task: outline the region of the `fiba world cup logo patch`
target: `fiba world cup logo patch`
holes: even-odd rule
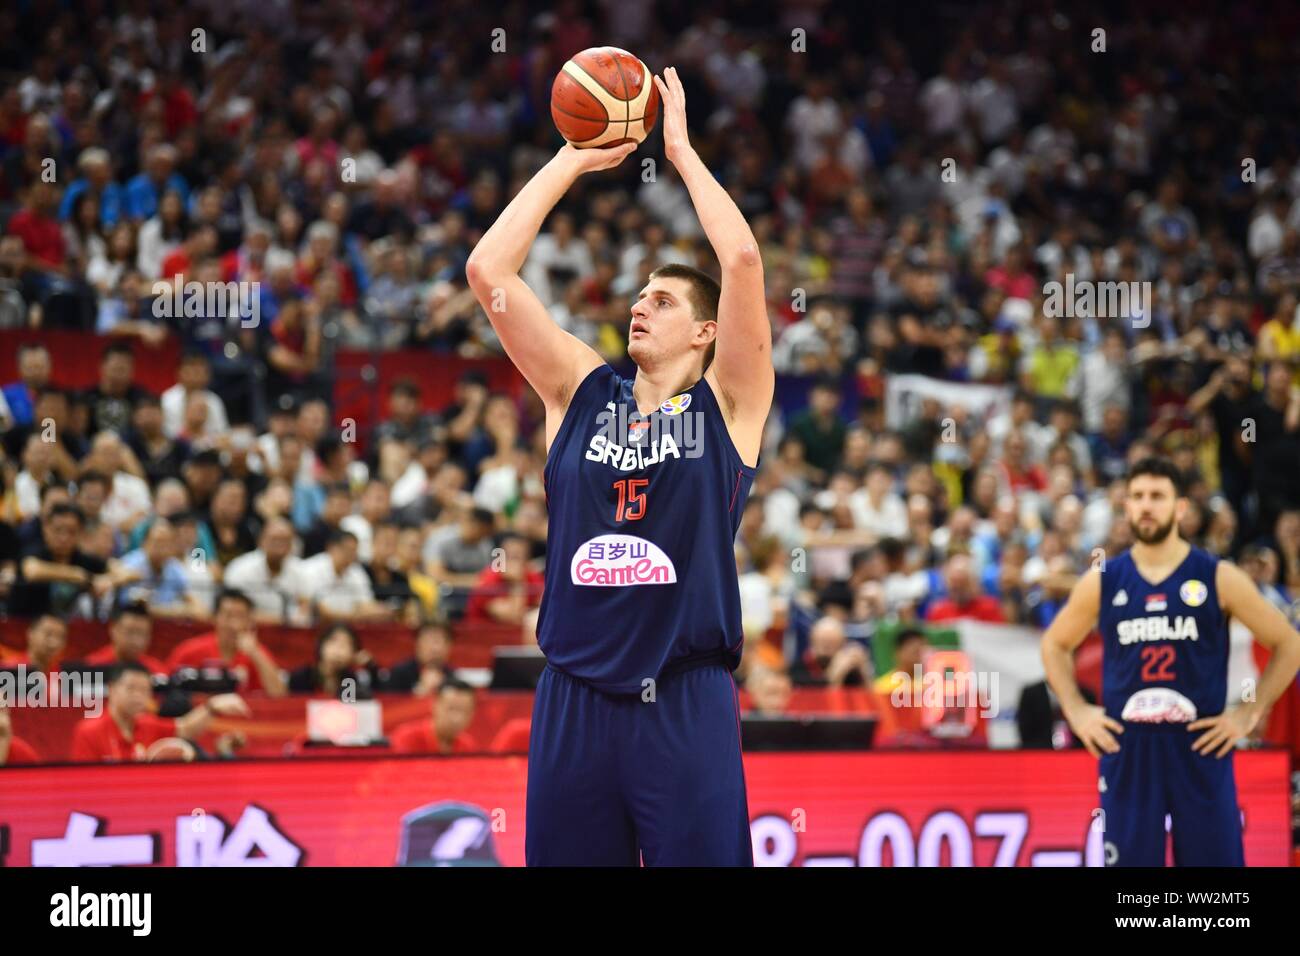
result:
[[[608,464],[621,471],[637,470],[673,459],[701,457],[705,448],[702,416],[699,411],[685,411],[692,406],[692,397],[688,392],[675,396],[660,404],[648,416],[626,402],[607,402],[604,410],[596,416],[597,433],[591,436],[585,459]]]
[[[659,407],[660,412],[666,416],[672,416],[677,415],[685,411],[690,406],[692,397],[689,393],[683,393],[672,397],[664,401]]]
[[[1208,597],[1208,588],[1206,584],[1198,580],[1192,579],[1183,583],[1179,590],[1180,597],[1186,606],[1195,608],[1204,604]]]

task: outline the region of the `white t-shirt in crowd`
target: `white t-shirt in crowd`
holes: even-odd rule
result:
[[[369,578],[360,564],[355,563],[346,568],[341,574],[337,573],[328,552],[321,553],[303,560],[296,565],[294,576],[295,582],[294,593],[328,610],[339,613],[346,613],[356,609],[359,604],[373,601],[374,597]]]

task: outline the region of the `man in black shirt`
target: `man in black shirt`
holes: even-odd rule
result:
[[[1251,540],[1259,532],[1268,529],[1286,503],[1300,501],[1300,470],[1294,466],[1300,451],[1300,397],[1291,393],[1289,367],[1278,361],[1265,368],[1265,391],[1252,390],[1250,360],[1234,354],[1211,376],[1210,382],[1188,399],[1188,414],[1195,416],[1208,407],[1214,419],[1219,440],[1219,462],[1224,492],[1234,509],[1243,516],[1241,540]],[[1246,495],[1253,489],[1258,495],[1254,511],[1245,507]]]
[[[1245,498],[1250,488],[1250,449],[1244,441],[1244,424],[1247,419],[1257,421],[1261,401],[1250,385],[1251,367],[1249,359],[1240,355],[1229,357],[1212,375],[1208,383],[1188,399],[1187,413],[1193,417],[1208,408],[1215,422],[1219,446],[1218,455],[1222,486],[1226,497],[1236,512],[1244,517]]]
[[[1271,529],[1282,511],[1300,506],[1300,387],[1293,386],[1291,367],[1284,361],[1272,361],[1264,367],[1264,388],[1261,394],[1252,472],[1258,500],[1257,529]]]
[[[327,541],[332,534],[340,529],[340,521],[351,512],[351,498],[348,486],[344,483],[333,483],[326,487],[324,504],[321,512],[311,528],[301,534],[303,558],[311,557],[324,551]]]
[[[19,554],[39,545],[42,539],[42,523],[48,516],[53,505],[73,503],[72,495],[67,485],[58,481],[42,486],[40,493],[40,511],[36,514],[18,524],[15,529]]]
[[[130,428],[133,408],[147,393],[133,383],[135,364],[134,356],[130,345],[120,341],[109,344],[105,349],[101,361],[99,383],[85,395],[90,408],[90,420],[92,434],[108,429],[123,435]]]
[[[406,620],[407,613],[416,613],[416,598],[411,588],[406,574],[394,566],[393,561],[396,555],[399,533],[399,526],[392,521],[382,520],[374,523],[371,544],[372,560],[363,566],[370,581],[375,600],[389,608],[397,621]]]
[[[132,428],[127,437],[127,443],[140,462],[150,486],[155,488],[160,481],[170,478],[180,479],[182,466],[190,454],[190,445],[183,439],[170,439],[163,431],[163,416],[159,398],[146,394],[135,406],[132,418]]]
[[[389,390],[389,412],[375,430],[376,445],[384,439],[393,439],[410,443],[417,446],[440,435],[443,430],[438,416],[421,412],[421,393],[417,384],[407,379],[402,379],[394,383]]]
[[[18,562],[18,574],[10,602],[10,612],[13,616],[30,617],[52,613],[64,616],[77,612],[93,617],[93,604],[81,601],[82,595],[88,592],[95,601],[115,588],[138,579],[138,574],[122,568],[114,561],[106,562],[82,551],[77,547],[84,521],[81,511],[71,504],[55,504],[42,523],[42,542],[27,550]]]
[[[398,693],[411,693],[417,696],[431,696],[447,676],[453,676],[448,664],[453,641],[453,636],[450,627],[442,621],[432,621],[421,626],[416,635],[414,656],[396,665],[384,673],[383,687],[386,691]]]

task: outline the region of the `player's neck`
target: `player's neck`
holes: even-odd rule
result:
[[[659,367],[638,366],[633,386],[633,398],[639,410],[648,408],[652,411],[663,402],[693,386],[699,379],[698,368],[694,363],[694,355],[689,363],[669,363]]]
[[[1131,549],[1135,561],[1141,567],[1162,568],[1172,567],[1182,562],[1190,551],[1191,545],[1180,537],[1177,533],[1172,531],[1162,542],[1150,544],[1139,541],[1135,542]]]

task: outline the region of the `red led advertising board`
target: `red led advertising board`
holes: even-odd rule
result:
[[[83,864],[387,866],[402,864],[523,864],[526,757],[483,756],[311,759],[101,766],[16,767],[0,771],[0,841],[6,866]],[[1103,851],[1101,828],[1093,823],[1097,802],[1096,762],[1082,752],[884,753],[748,754],[745,763],[756,862],[760,865],[1055,866],[1101,865]],[[1287,755],[1279,750],[1237,754],[1236,772],[1248,865],[1288,865],[1291,850]]]

